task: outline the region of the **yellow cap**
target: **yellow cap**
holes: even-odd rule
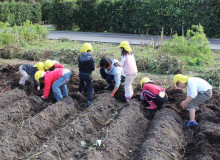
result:
[[[41,71],[37,71],[34,76],[36,81],[39,82],[39,79],[43,77],[45,72]]]
[[[182,83],[186,83],[189,77],[190,76],[185,76],[181,74],[177,74],[176,76],[175,74],[173,81],[174,81],[174,85],[177,85],[175,84],[179,81]]]
[[[140,84],[142,88],[143,84],[144,83],[154,82],[149,79],[150,78],[145,77],[141,79]]]
[[[37,67],[39,71],[45,71],[44,67],[44,63],[43,62],[39,62],[35,64],[34,67]]]
[[[92,45],[89,43],[84,43],[81,49],[80,48],[80,53],[83,52],[87,52],[89,50],[94,51],[92,49]]]
[[[119,45],[120,49],[122,46],[126,51],[131,52],[132,52],[132,50],[130,46],[128,41],[123,41],[120,43],[120,47]]]
[[[47,60],[44,62],[44,66],[46,70],[50,69],[55,63],[55,62],[51,60]]]

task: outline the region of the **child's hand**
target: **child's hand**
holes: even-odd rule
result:
[[[185,108],[186,110],[188,105],[186,101],[182,101],[180,105],[182,108],[183,109],[185,110]]]
[[[41,96],[42,99],[45,99],[44,96]]]
[[[40,90],[40,86],[37,86],[37,90],[39,91]]]
[[[114,98],[115,95],[116,94],[112,92],[111,94]]]

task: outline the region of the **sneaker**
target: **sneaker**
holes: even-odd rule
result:
[[[91,104],[91,102],[89,101],[87,101],[86,105],[88,108]]]
[[[186,125],[188,127],[192,127],[198,124],[197,123],[195,120],[192,122],[191,123],[190,119]]]
[[[198,111],[199,110],[197,105],[195,108],[195,111]],[[187,111],[189,111],[189,108],[187,108]]]
[[[105,88],[104,86],[104,90],[106,90],[111,89],[109,88],[113,85],[112,84],[108,84]]]
[[[147,102],[151,105],[149,107],[145,107],[150,110],[154,110],[158,108],[157,107],[155,103],[153,102]]]

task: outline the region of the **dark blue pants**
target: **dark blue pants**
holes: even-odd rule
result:
[[[105,69],[104,68],[100,68],[100,73],[103,79],[105,79],[107,83],[108,82],[110,84],[116,83],[114,81],[114,76],[112,75],[106,74]],[[124,82],[125,81],[125,77],[123,76],[121,76],[121,82]]]
[[[82,92],[84,90],[85,82],[88,90],[88,96],[87,101],[88,101],[92,102],[93,98],[94,90],[92,82],[92,78],[91,75],[83,75],[79,74],[80,81],[79,86],[79,91]]]

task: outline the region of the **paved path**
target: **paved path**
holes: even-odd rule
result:
[[[152,45],[153,43],[157,45],[161,42],[160,36],[150,36],[135,34],[127,34],[111,33],[107,33],[89,32],[85,32],[67,31],[50,31],[49,34],[48,38],[51,39],[60,39],[65,38],[70,40],[85,41],[101,42],[108,43],[115,43],[119,44],[121,41],[126,40],[130,42],[128,43],[135,44],[147,44]],[[213,50],[220,50],[220,39],[209,39],[211,48]],[[170,39],[171,37],[166,36],[165,39]]]

